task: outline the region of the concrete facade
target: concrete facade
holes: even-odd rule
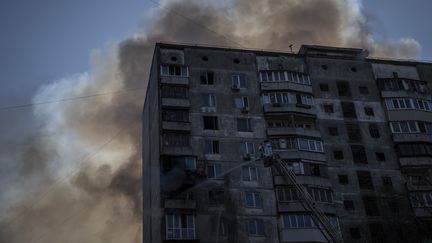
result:
[[[157,43],[155,50],[143,113],[143,132],[144,242],[327,242],[320,230],[315,226],[308,211],[301,205],[292,186],[286,183],[278,173],[264,166],[259,157],[258,146],[268,139],[283,161],[294,170],[300,183],[304,185],[334,226],[341,230],[345,242],[427,242],[432,206],[432,184],[428,184],[429,170],[432,166],[432,129],[432,104],[431,99],[432,65],[425,63],[368,59],[366,51],[359,49],[312,46],[303,46],[298,54]],[[389,99],[420,99],[412,109],[388,107]],[[397,85],[401,81],[400,89],[387,89],[389,83]],[[407,132],[403,121],[411,121],[412,129]],[[422,147],[422,153],[416,151],[417,145]],[[423,183],[411,183],[420,179]]]

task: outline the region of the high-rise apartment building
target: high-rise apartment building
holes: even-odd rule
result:
[[[283,180],[282,176],[259,160],[259,145],[264,141],[269,141],[281,160],[295,172],[299,183],[303,184],[334,227],[340,230],[345,242],[428,242],[432,230],[432,181],[430,177],[432,165],[432,64],[413,61],[383,60],[368,58],[367,51],[361,49],[315,46],[302,46],[298,54],[216,47],[157,43],[155,48],[143,114],[143,130],[144,242],[327,242],[314,221],[310,212],[303,207],[293,186]]]

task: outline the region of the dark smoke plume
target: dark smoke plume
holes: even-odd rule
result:
[[[53,103],[34,107],[34,118],[43,123],[41,136],[28,139],[26,144],[1,148],[2,188],[0,195],[0,242],[14,243],[25,242],[65,243],[70,242],[141,242],[142,235],[140,128],[140,117],[154,44],[159,41],[169,41],[251,48],[289,50],[288,46],[292,43],[296,49],[302,44],[313,44],[358,47],[369,49],[373,55],[403,58],[413,58],[419,54],[420,46],[415,40],[408,38],[378,43],[368,29],[368,23],[362,12],[361,2],[353,0],[252,0],[202,1],[185,1],[171,0],[161,2],[161,10],[156,7],[148,12],[150,23],[145,23],[147,29],[129,40],[106,47],[104,52],[93,52],[90,72],[71,76],[41,87],[34,96],[34,102],[84,96],[91,94],[105,94],[87,99]]]

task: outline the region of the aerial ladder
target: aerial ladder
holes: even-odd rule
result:
[[[340,230],[331,224],[329,219],[321,210],[317,204],[307,191],[306,187],[298,183],[297,178],[295,174],[292,169],[288,167],[286,163],[281,160],[278,155],[273,153],[272,146],[270,142],[264,142],[260,147],[261,157],[266,167],[270,167],[276,170],[283,178],[287,184],[292,184],[295,188],[297,190],[300,201],[304,208],[312,214],[312,219],[329,243],[343,243],[343,239]]]

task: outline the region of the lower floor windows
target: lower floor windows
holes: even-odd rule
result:
[[[312,228],[316,228],[317,226],[317,220],[312,218],[314,217],[309,214],[305,213],[301,213],[297,214],[286,214],[282,216],[282,221],[284,230],[285,229],[293,229]],[[339,231],[339,227],[338,218],[334,216],[327,216],[328,220],[329,219],[330,223],[333,227],[334,228]]]
[[[321,188],[307,188],[307,191],[314,201],[318,202],[327,203],[331,203],[333,202],[332,198],[332,194],[330,190]],[[296,189],[293,187],[278,187],[277,190],[277,198],[279,202],[288,202],[295,201],[299,200],[299,196]]]
[[[182,240],[195,239],[195,219],[194,215],[190,214],[167,214],[166,217],[166,238],[169,240]]]
[[[264,224],[263,220],[259,219],[249,219],[246,224],[249,236],[264,236]]]
[[[415,192],[417,193],[412,193],[410,197],[411,198],[411,202],[413,207],[432,207],[432,192]]]

